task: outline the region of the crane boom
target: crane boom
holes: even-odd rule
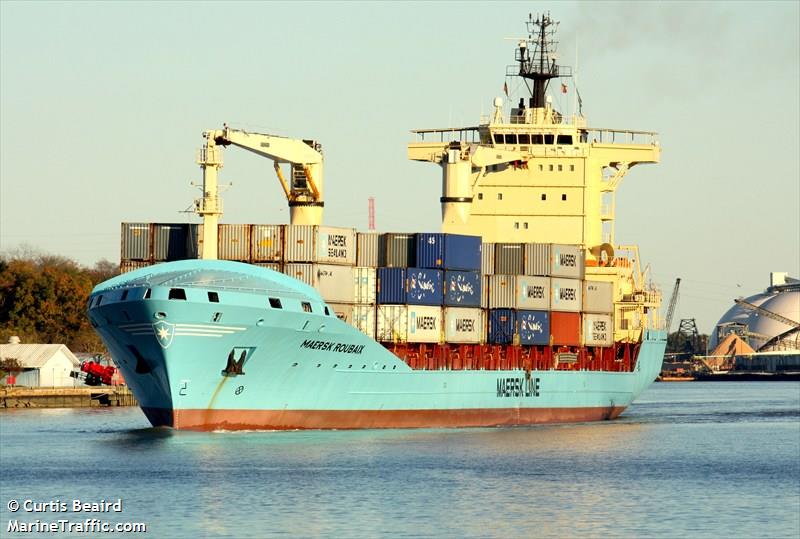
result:
[[[669,332],[677,301],[678,297],[679,288],[681,279],[676,277],[676,280],[670,301],[666,318],[666,330],[668,334]]]
[[[787,325],[793,328],[800,328],[800,322],[795,321],[778,314],[759,306],[750,303],[740,298],[738,298],[733,301],[739,305],[747,309],[752,310],[762,315]]]
[[[225,126],[220,130],[207,130],[203,134],[206,141],[199,153],[197,162],[203,170],[203,197],[195,202],[195,211],[204,218],[202,258],[216,259],[218,222],[222,214],[222,203],[218,194],[217,179],[218,172],[222,165],[221,149],[232,145],[273,160],[276,174],[290,206],[290,224],[321,225],[324,204],[323,191],[323,158],[321,146],[317,141],[296,139],[273,135],[247,132]],[[291,174],[288,182],[281,171],[280,164],[290,164]]]

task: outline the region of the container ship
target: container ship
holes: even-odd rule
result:
[[[579,110],[570,116],[557,111],[547,90],[572,74],[553,59],[555,24],[547,14],[527,19],[528,38],[520,40],[506,75],[528,91],[516,106],[507,107],[501,98],[495,99],[493,113],[475,126],[416,130],[407,152],[411,160],[439,165],[442,176],[442,229],[434,233],[375,233],[322,225],[324,194],[322,146],[317,142],[224,128],[207,131],[197,160],[203,172],[202,196],[194,204],[203,224],[122,223],[122,274],[97,286],[89,298],[88,314],[152,425],[183,429],[341,429],[417,427],[481,427],[614,419],[659,375],[667,337],[658,313],[662,295],[642,271],[637,246],[614,244],[615,191],[633,165],[659,162],[660,148],[654,132],[590,128]],[[239,147],[272,160],[290,209],[291,225],[219,224],[223,206],[216,185],[226,147]]]

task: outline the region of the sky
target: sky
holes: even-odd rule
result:
[[[769,271],[783,271],[800,278],[800,2],[795,2],[190,2],[0,2],[0,253],[27,246],[91,265],[101,259],[119,261],[121,222],[200,222],[185,211],[197,196],[202,173],[194,161],[203,130],[228,126],[322,142],[325,158],[326,224],[367,229],[368,197],[375,196],[378,231],[439,231],[441,174],[436,165],[407,161],[406,150],[413,129],[474,125],[502,92],[505,71],[529,13],[547,11],[559,22],[559,63],[574,67],[589,127],[658,131],[662,152],[661,164],[633,167],[617,193],[616,242],[637,245],[667,303],[676,277],[683,278],[675,319],[695,318],[701,333],[708,333],[737,297],[761,292],[769,283]],[[288,223],[287,205],[268,159],[228,148],[219,181],[232,184],[224,193],[225,223]],[[573,97],[554,94],[556,107],[571,113]]]

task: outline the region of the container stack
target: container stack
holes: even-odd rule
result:
[[[142,223],[121,223],[121,236],[120,271],[123,273],[148,266],[156,263],[197,257],[197,225],[188,224]]]

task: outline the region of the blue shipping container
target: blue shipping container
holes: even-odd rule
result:
[[[432,233],[417,233],[416,238],[416,254],[417,266],[424,268],[470,271],[481,271],[481,251],[482,241],[480,237],[454,234]]]
[[[516,314],[518,330],[520,337],[520,344],[525,345],[548,345],[550,336],[550,316],[548,311],[519,310]]]
[[[512,344],[515,330],[515,311],[511,309],[491,309],[489,312],[488,335],[488,342],[491,344]]]
[[[406,304],[406,272],[405,268],[382,268],[377,268],[377,302],[380,304]]]
[[[445,280],[444,303],[446,306],[465,307],[481,307],[481,273],[469,271],[445,271]]]
[[[443,273],[441,270],[422,268],[407,268],[407,303],[415,305],[442,305],[443,301]]]

